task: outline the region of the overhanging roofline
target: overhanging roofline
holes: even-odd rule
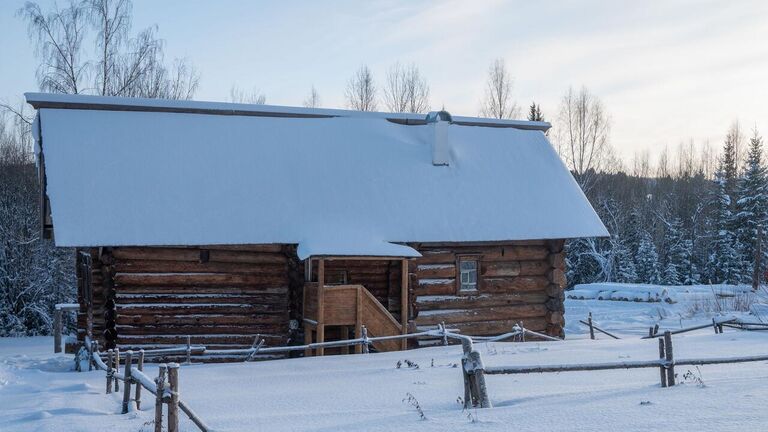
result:
[[[399,124],[414,125],[426,124],[426,114],[370,112],[338,109],[293,107],[285,106],[242,104],[236,103],[138,98],[130,98],[106,96],[36,93],[25,93],[26,101],[36,109],[46,108],[61,109],[158,112],[245,116],[296,118],[323,118],[346,117],[375,118],[385,119]],[[453,116],[453,123],[459,125],[547,131],[551,126],[548,122],[539,122],[459,116]]]

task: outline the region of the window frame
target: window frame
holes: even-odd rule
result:
[[[477,254],[463,254],[459,255],[456,255],[455,267],[456,271],[455,279],[456,291],[457,295],[473,295],[479,293],[481,289],[481,255]],[[473,261],[477,264],[475,269],[476,275],[475,290],[463,290],[462,288],[461,273],[462,275],[461,267],[461,263],[466,261]]]

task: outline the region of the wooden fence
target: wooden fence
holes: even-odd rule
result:
[[[464,382],[465,393],[464,404],[465,408],[474,407],[493,407],[488,394],[488,388],[486,384],[485,375],[491,375],[564,372],[648,368],[659,368],[661,387],[667,387],[676,385],[675,367],[685,365],[703,365],[763,361],[768,361],[768,355],[764,355],[718,358],[701,358],[675,359],[672,341],[672,331],[665,331],[659,341],[658,359],[639,361],[631,361],[600,363],[546,365],[485,367],[479,352],[474,349],[471,338],[461,340],[464,353],[462,361],[462,375]]]

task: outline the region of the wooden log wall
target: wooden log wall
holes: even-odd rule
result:
[[[415,296],[412,314],[416,315],[415,322],[417,329],[432,328],[442,322],[468,335],[495,335],[511,331],[515,323],[522,321],[526,328],[559,337],[563,337],[563,288],[565,287],[563,241],[527,241],[488,245],[452,244],[413,244],[423,256],[412,261],[411,268],[416,274],[411,287]],[[457,258],[462,255],[479,257],[478,291],[470,293],[459,292],[458,282]]]
[[[102,284],[106,329],[105,338],[109,344],[109,310],[113,308],[114,342],[122,350],[143,348],[147,349],[186,344],[186,335],[191,335],[191,343],[204,345],[211,349],[250,348],[257,334],[266,339],[267,345],[278,346],[289,343],[290,297],[291,274],[298,270],[290,268],[288,256],[292,252],[280,245],[254,245],[250,246],[211,246],[178,248],[156,247],[125,247],[103,248],[98,258],[101,278],[94,277],[94,284]]]

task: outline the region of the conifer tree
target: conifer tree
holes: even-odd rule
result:
[[[530,105],[529,110],[529,112],[527,118],[527,120],[532,121],[545,121],[545,120],[541,111],[540,105],[539,105],[534,102]]]
[[[709,271],[713,283],[737,283],[739,279],[739,257],[737,251],[735,235],[731,229],[733,219],[731,211],[731,198],[727,191],[727,182],[721,163],[721,167],[716,176],[716,187],[713,198],[714,214],[714,226],[715,232],[712,253],[709,260]]]
[[[660,278],[658,252],[651,236],[647,231],[642,231],[636,258],[636,267],[639,281],[642,283],[657,284],[661,282]]]
[[[738,184],[738,200],[736,204],[736,213],[734,219],[737,239],[740,246],[739,254],[741,262],[740,271],[741,275],[740,282],[747,283],[752,280],[758,237],[758,230],[764,230],[768,219],[768,175],[763,160],[762,138],[755,129],[749,145],[747,159],[744,173]]]

